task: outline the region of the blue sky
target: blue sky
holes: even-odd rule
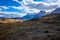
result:
[[[16,2],[12,0],[0,0],[0,6],[19,6],[21,5]]]
[[[20,17],[24,16],[28,14],[32,14],[40,12],[42,10],[48,12],[50,12],[54,10],[59,7],[60,7],[59,3],[60,5],[60,0],[0,0],[0,12],[3,13],[5,12],[5,14],[8,13],[10,15],[9,13],[15,14],[15,11],[17,13],[16,16],[19,16],[17,14],[21,15],[20,16]],[[12,14],[12,16],[13,16],[13,15]]]

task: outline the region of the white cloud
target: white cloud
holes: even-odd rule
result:
[[[26,12],[24,13],[37,13],[41,10],[43,10],[47,12],[51,12],[57,8],[60,7],[60,0],[44,0],[44,2],[36,2],[32,0],[22,0],[22,2],[18,1],[19,0],[14,0],[14,1],[19,3],[20,5],[21,3],[21,8],[20,6],[18,7],[12,7],[19,10],[22,9]]]
[[[10,8],[6,6],[0,6],[0,8],[5,9],[5,10]]]
[[[0,11],[4,9],[0,8]]]
[[[0,17],[4,17],[4,15],[0,15]]]
[[[17,0],[12,0],[14,1],[20,4],[21,4],[21,2]]]
[[[26,15],[25,13],[13,12],[0,12],[0,15],[7,15],[7,17],[22,17]]]
[[[29,8],[30,10],[35,9],[42,10],[46,10],[44,11],[51,10],[47,12],[50,12],[59,7],[60,7],[59,3],[60,5],[60,0],[46,0],[48,1],[45,0],[45,2],[34,2],[33,0],[29,1],[31,0],[23,0],[23,7],[24,5],[26,11],[26,8]],[[28,11],[28,10],[27,9],[27,11]],[[37,12],[37,11],[36,10],[36,12]]]
[[[21,6],[15,7],[17,6],[12,6],[12,8],[20,10],[23,10],[23,7]]]
[[[25,9],[26,13],[32,13],[30,14],[37,13],[41,11],[37,9],[26,9],[26,11]],[[36,12],[36,11],[37,11],[38,12]]]
[[[13,12],[3,11],[1,10],[6,10],[10,8],[13,8],[18,10],[22,10],[23,12],[23,7],[19,6],[20,7],[12,6],[7,6],[9,7],[5,6],[0,6],[0,15],[7,15],[9,17],[22,17],[26,15],[26,13],[22,12],[24,13],[17,12]]]
[[[44,0],[44,1],[49,3],[58,1],[56,0]]]
[[[22,1],[24,5],[27,5],[32,3],[34,1],[30,0],[24,0]]]

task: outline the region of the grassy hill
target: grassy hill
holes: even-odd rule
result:
[[[29,40],[27,39],[32,40],[60,40],[60,17],[59,19],[60,15],[60,14],[49,14],[51,15],[47,15],[41,18],[34,18],[30,20],[22,22],[17,21],[19,22],[13,22],[13,21],[10,23],[0,23],[0,39],[3,40]]]

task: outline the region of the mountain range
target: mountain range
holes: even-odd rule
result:
[[[55,10],[50,13],[47,14],[45,11],[40,11],[39,13],[32,15],[34,14],[28,14],[23,17],[22,18],[22,19],[29,20],[33,18],[40,18],[46,15],[53,14],[60,13],[60,8],[56,8]]]
[[[29,20],[33,18],[40,18],[46,15],[49,15],[44,11],[40,11],[40,12],[36,14],[32,13],[34,14],[28,14],[22,17],[21,17],[14,15],[3,14],[5,13],[2,14],[1,12],[0,16],[1,14],[6,16],[2,17],[4,16],[0,17],[0,19],[7,18],[19,19]],[[48,14],[51,14],[60,13],[60,8],[56,8],[55,10]]]

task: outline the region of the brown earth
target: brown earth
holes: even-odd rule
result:
[[[16,22],[6,23],[2,23],[1,21],[0,26],[0,40],[60,40],[60,17],[59,19],[60,15],[60,14],[54,14],[52,15],[47,15],[41,18],[36,18],[26,21],[22,22],[22,23],[18,21]]]

